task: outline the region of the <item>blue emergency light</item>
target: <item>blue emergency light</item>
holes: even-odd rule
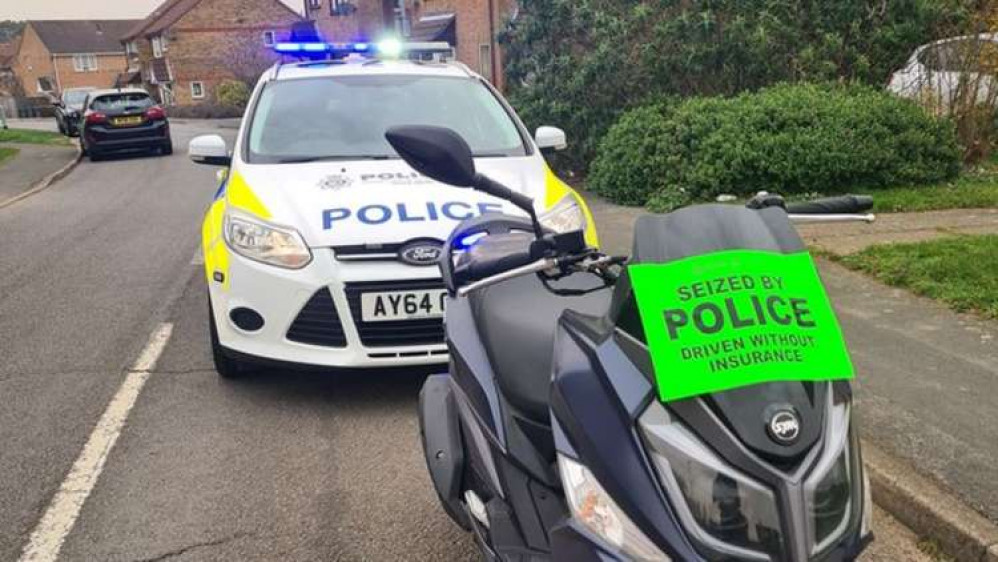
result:
[[[334,43],[317,41],[277,42],[273,47],[274,51],[281,54],[294,55],[306,57],[342,57],[354,54],[370,56],[378,56],[386,58],[396,58],[405,53],[430,53],[453,54],[453,48],[445,42],[419,43],[403,43],[395,39],[387,39],[376,43],[361,42],[343,43]]]

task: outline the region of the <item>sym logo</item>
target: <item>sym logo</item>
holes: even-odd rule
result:
[[[399,260],[409,265],[420,266],[435,265],[442,252],[440,243],[429,241],[419,241],[405,245],[400,249],[398,254]]]
[[[796,441],[800,433],[800,421],[796,413],[791,409],[781,409],[774,414],[770,419],[767,425],[767,429],[771,437],[778,443],[784,445],[789,445]]]

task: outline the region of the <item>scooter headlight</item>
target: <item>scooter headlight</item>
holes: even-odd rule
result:
[[[775,495],[769,489],[745,476],[722,460],[683,425],[674,422],[665,409],[658,406],[649,409],[640,421],[645,437],[650,443],[651,456],[668,494],[686,528],[701,541],[715,550],[735,558],[762,559],[779,556],[782,551],[782,536]]]
[[[830,449],[836,452],[825,457],[815,468],[804,484],[805,497],[809,515],[809,532],[811,536],[812,553],[821,552],[842,536],[848,528],[853,502],[853,485],[854,472],[858,469],[853,465],[849,429],[849,409],[843,404],[835,404],[830,410],[828,433],[832,438]]]
[[[556,234],[578,230],[585,230],[587,225],[585,215],[580,205],[573,194],[569,193],[553,206],[545,212],[540,214],[538,218],[543,227],[553,230]]]
[[[247,258],[274,266],[291,269],[300,269],[311,261],[312,255],[299,233],[293,229],[270,224],[241,213],[226,211],[223,233],[226,242],[233,251]]]
[[[659,550],[623,512],[585,466],[559,453],[558,462],[563,486],[573,517],[592,533],[635,560],[669,562],[671,559]]]

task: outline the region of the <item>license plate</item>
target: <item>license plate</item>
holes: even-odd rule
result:
[[[443,317],[446,291],[439,289],[432,290],[421,290],[362,293],[361,298],[362,318],[364,322],[372,322],[439,318]]]
[[[139,124],[143,122],[143,116],[128,116],[126,117],[118,117],[112,119],[112,123],[117,126],[122,126],[135,125]]]

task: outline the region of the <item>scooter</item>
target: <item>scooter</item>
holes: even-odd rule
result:
[[[551,233],[538,224],[531,199],[477,172],[468,145],[454,130],[408,125],[390,129],[385,136],[399,154],[417,172],[448,185],[475,189],[510,202],[527,216],[488,214],[462,222],[447,239],[439,266],[447,292],[445,324],[450,357],[449,372],[428,377],[420,391],[419,418],[426,463],[442,507],[458,525],[472,532],[487,560],[713,560],[796,561],[854,559],[872,539],[870,487],[863,468],[857,431],[852,421],[851,362],[816,270],[790,220],[873,220],[870,197],[848,196],[793,205],[764,192],[746,206],[713,204],[687,207],[668,214],[641,217],[635,225],[633,256],[612,257],[586,246],[582,232]]]

